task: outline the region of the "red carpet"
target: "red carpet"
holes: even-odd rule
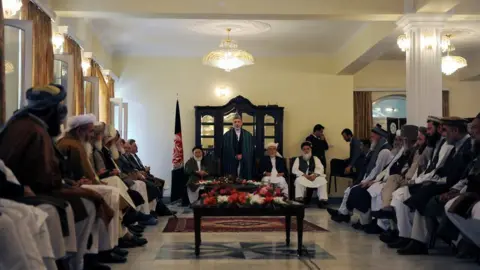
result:
[[[285,219],[280,217],[276,218],[248,217],[215,217],[213,218],[202,218],[202,232],[280,232],[285,231]],[[180,232],[178,233],[194,232],[194,222],[193,218],[170,218],[163,231],[164,232]],[[304,232],[327,232],[327,230],[309,222],[304,220]],[[291,230],[296,233],[297,230],[296,219],[292,217],[292,225]]]

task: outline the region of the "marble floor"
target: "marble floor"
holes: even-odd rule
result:
[[[129,250],[130,254],[126,264],[112,266],[113,270],[194,269],[238,270],[245,269],[316,269],[361,270],[365,269],[412,270],[417,269],[430,270],[453,269],[457,270],[470,269],[480,269],[479,265],[475,263],[456,259],[449,254],[448,250],[439,250],[436,255],[408,257],[398,256],[395,251],[389,249],[374,236],[357,232],[345,224],[336,224],[329,220],[328,213],[324,210],[309,208],[306,213],[307,220],[330,231],[328,232],[308,232],[304,234],[304,245],[308,252],[308,256],[300,259],[295,255],[296,243],[296,233],[292,232],[292,247],[285,247],[284,242],[285,234],[279,232],[265,233],[203,233],[201,255],[198,260],[193,254],[194,233],[161,233],[169,218],[160,218],[158,226],[147,228],[145,235],[150,242],[144,247]],[[180,216],[192,216],[191,211],[180,209]]]

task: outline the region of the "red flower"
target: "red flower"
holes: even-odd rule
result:
[[[281,188],[276,188],[275,192],[275,196],[281,196],[282,192],[281,194]]]
[[[267,187],[263,187],[261,188],[260,189],[258,193],[261,195],[265,195],[268,191],[268,188]]]
[[[265,194],[264,193],[265,197],[272,197],[272,195],[270,191],[268,192]]]
[[[230,195],[228,201],[228,202],[232,204],[237,202],[238,200],[238,193],[233,193],[235,194]]]
[[[241,183],[242,184],[244,185],[247,184],[247,180],[242,180]]]
[[[206,197],[204,200],[204,204],[207,205],[216,205],[217,203],[216,197]]]
[[[270,203],[273,201],[274,197],[270,196],[266,196],[264,200],[264,202],[265,204]]]
[[[227,193],[228,192],[224,189],[221,189],[220,192],[221,195],[226,195]]]
[[[201,196],[202,198],[206,198],[207,197],[207,193],[203,193]]]

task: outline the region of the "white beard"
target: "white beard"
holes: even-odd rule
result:
[[[194,159],[197,161],[202,161],[203,157],[198,158],[194,156]]]
[[[90,158],[92,156],[93,152],[93,145],[92,147],[91,143],[85,142],[83,144],[88,157]]]
[[[305,161],[310,160],[310,159],[312,155],[311,153],[309,154],[303,154],[302,156]]]
[[[116,160],[120,157],[120,153],[116,145],[112,145],[110,148],[110,149],[112,156],[113,159]]]
[[[95,141],[94,146],[96,150],[101,151],[103,147],[103,145],[102,141]]]

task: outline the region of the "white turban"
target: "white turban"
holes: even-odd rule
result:
[[[270,148],[271,147],[279,148],[278,147],[278,143],[271,142],[266,145],[266,149]]]
[[[400,137],[401,135],[401,131],[399,128],[396,132],[396,137]]]
[[[96,122],[96,116],[92,114],[85,114],[83,115],[73,116],[68,119],[67,123],[67,127],[65,131],[69,132],[70,131],[78,127],[89,124],[95,124]]]

